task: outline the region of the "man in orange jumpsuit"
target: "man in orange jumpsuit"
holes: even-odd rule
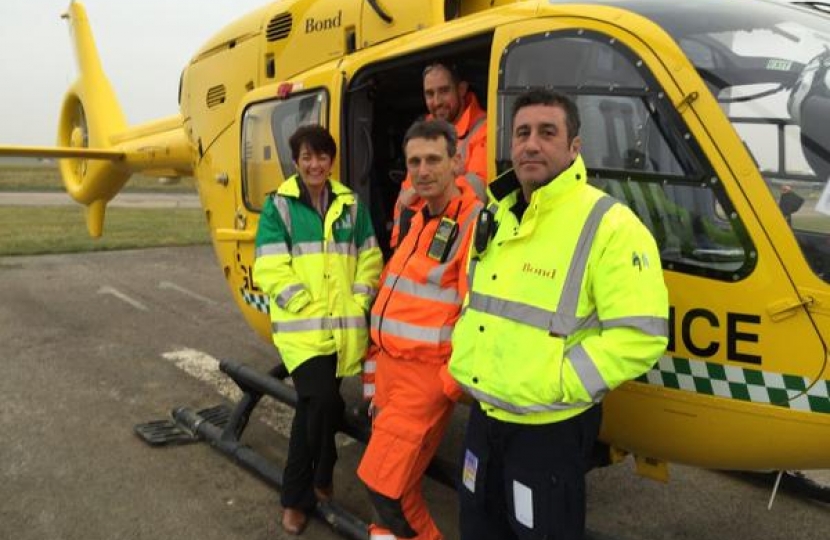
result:
[[[370,540],[394,540],[400,538],[439,540],[443,537],[430,516],[421,492],[422,477],[442,438],[460,390],[445,368],[451,353],[451,333],[459,316],[466,289],[466,255],[479,211],[483,206],[467,183],[456,175],[459,158],[454,127],[444,120],[426,120],[414,123],[403,140],[407,166],[414,188],[425,204],[413,217],[410,229],[387,264],[381,277],[380,290],[371,311],[371,346],[364,370],[374,374],[373,431],[357,473],[367,487],[379,518],[370,528]]]
[[[482,202],[487,202],[486,188],[487,184],[486,139],[487,130],[486,113],[481,107],[474,93],[469,90],[468,83],[460,79],[458,72],[451,64],[437,62],[427,66],[423,72],[423,89],[426,106],[429,112],[427,119],[441,119],[453,124],[458,138],[457,153],[459,157],[456,174],[464,177],[464,181],[470,186]],[[399,238],[405,235],[411,223],[411,219],[424,203],[413,188],[410,173],[402,184],[400,193],[394,209],[394,221],[389,245],[394,249],[398,244]]]

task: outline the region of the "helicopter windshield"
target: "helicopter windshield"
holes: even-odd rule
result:
[[[749,10],[740,2],[705,0],[690,4],[632,0],[620,3],[661,25],[678,43],[706,83],[748,148],[786,220],[791,226],[806,258],[815,273],[825,281],[830,282],[830,130],[830,27],[830,17],[817,12],[773,2],[758,2]]]

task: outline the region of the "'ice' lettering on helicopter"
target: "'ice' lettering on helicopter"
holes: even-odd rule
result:
[[[342,9],[336,14],[338,15],[329,18],[315,19],[310,17],[305,20],[305,33],[309,34],[326,30],[338,28],[342,25]]]
[[[746,352],[747,344],[759,344],[760,334],[754,327],[762,322],[760,316],[751,314],[727,312],[725,326],[721,339],[701,338],[702,325],[707,325],[709,330],[720,329],[722,325],[720,318],[713,312],[704,308],[692,308],[679,318],[680,338],[684,348],[697,357],[708,358],[715,356],[721,349],[722,345],[726,344],[726,359],[730,361],[761,365],[762,361],[762,356]],[[676,352],[676,326],[678,322],[678,317],[672,305],[669,315],[669,341],[667,349],[671,352]]]

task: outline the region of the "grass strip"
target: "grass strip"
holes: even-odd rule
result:
[[[30,165],[14,163],[0,163],[0,191],[25,192],[30,191],[64,191],[64,186],[58,169],[55,164],[46,164]],[[196,193],[195,181],[193,177],[186,177],[178,179],[172,179],[162,184],[158,178],[136,174],[124,185],[123,192]]]
[[[0,210],[0,256],[82,252],[202,244],[209,243],[209,232],[202,209],[160,209],[108,208],[102,237],[96,240],[88,236],[83,206],[32,207],[2,206]]]

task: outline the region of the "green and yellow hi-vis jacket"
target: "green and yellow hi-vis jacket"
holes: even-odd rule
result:
[[[367,315],[376,291],[383,262],[367,209],[350,189],[334,179],[329,181],[331,200],[324,219],[317,211],[301,200],[301,188],[296,175],[288,179],[266,201],[259,223],[256,240],[256,258],[254,266],[254,281],[269,297],[273,339],[290,373],[310,357],[336,353],[338,357],[337,377],[359,374],[368,343]]]

